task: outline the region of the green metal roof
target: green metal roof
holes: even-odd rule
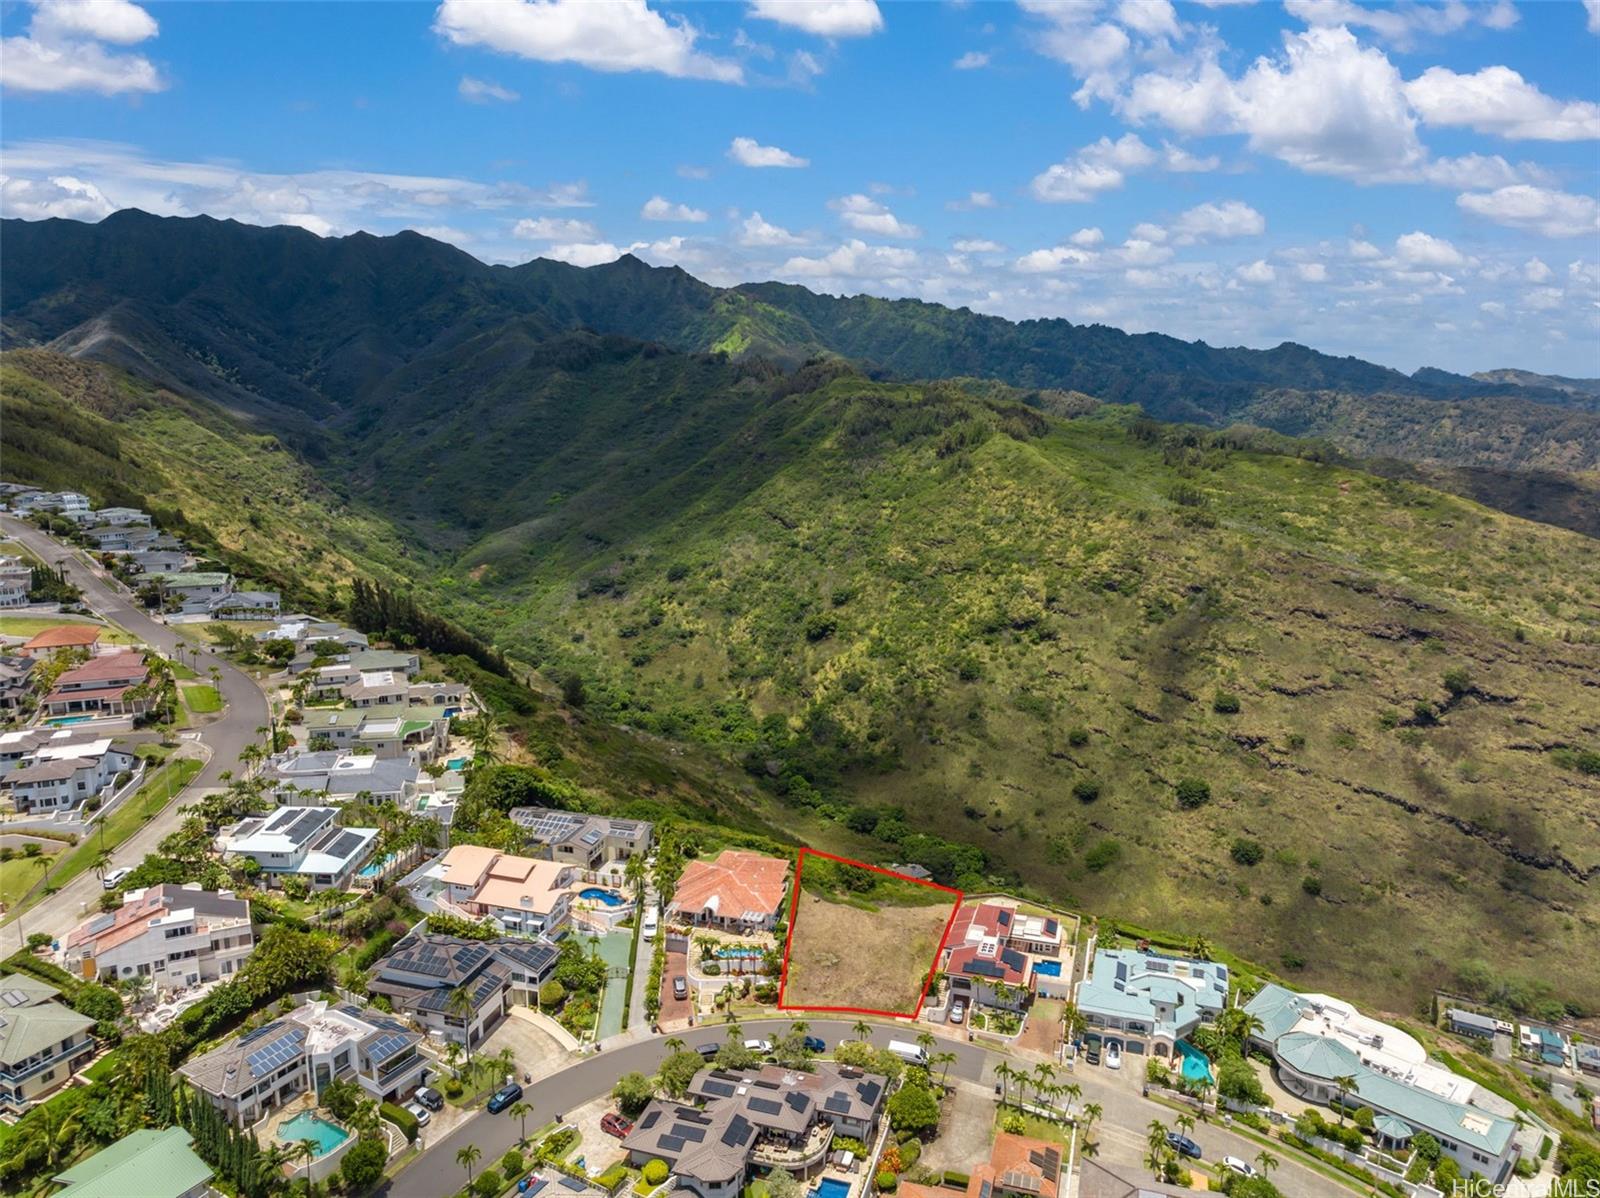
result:
[[[51,1198],[129,1198],[132,1194],[144,1198],[178,1198],[211,1179],[214,1171],[192,1150],[189,1132],[176,1127],[161,1130],[147,1129],[134,1132],[54,1178],[66,1187]]]
[[[1329,1037],[1296,1032],[1283,1036],[1276,1042],[1276,1053],[1280,1060],[1304,1076],[1327,1080],[1348,1076],[1359,1076],[1365,1068],[1356,1053],[1340,1042]]]

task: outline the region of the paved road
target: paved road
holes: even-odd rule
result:
[[[519,1137],[519,1122],[506,1114],[490,1115],[485,1112],[467,1120],[434,1144],[423,1130],[425,1153],[378,1192],[388,1198],[437,1198],[457,1192],[465,1182],[465,1172],[455,1161],[457,1149],[475,1143],[483,1154],[475,1169],[491,1168]],[[632,1070],[652,1074],[665,1056],[664,1035],[629,1043],[596,1056],[582,1058],[525,1086],[524,1100],[533,1108],[526,1125],[532,1130],[608,1092],[618,1077]],[[1146,1126],[1152,1118],[1171,1125],[1176,1112],[1144,1099],[1132,1085],[1110,1080],[1086,1066],[1069,1079],[1083,1087],[1082,1103],[1099,1103],[1105,1112],[1095,1135],[1102,1145],[1101,1160],[1141,1168]],[[935,1051],[955,1051],[949,1077],[994,1085],[994,1066],[1007,1057],[974,1044],[941,1038]],[[1272,1178],[1288,1198],[1318,1198],[1349,1193],[1318,1173],[1285,1159]],[[1260,1149],[1255,1143],[1218,1125],[1199,1125],[1192,1134],[1210,1161],[1229,1153],[1250,1161]],[[833,1044],[854,1037],[853,1022],[808,1019],[810,1032]],[[709,1024],[676,1034],[691,1048],[726,1039],[723,1024]],[[881,1048],[894,1038],[912,1040],[920,1029],[903,1025],[875,1025],[870,1039]],[[746,1036],[773,1038],[788,1028],[790,1019],[743,1021]],[[614,1155],[591,1145],[588,1156],[597,1162]]]
[[[209,750],[209,760],[186,790],[112,854],[114,867],[137,865],[180,822],[179,799],[189,800],[204,790],[219,787],[222,772],[237,769],[239,753],[257,738],[255,729],[268,723],[269,711],[265,695],[251,677],[220,656],[202,652],[197,665],[202,676],[214,667],[219,671],[219,685],[226,707],[220,718],[198,729],[200,742]],[[122,587],[88,568],[74,553],[30,524],[11,517],[0,517],[0,529],[51,565],[64,565],[67,578],[82,590],[86,605],[103,618],[120,626],[170,657],[179,643],[193,646],[172,629],[148,616]],[[9,951],[13,936],[22,941],[28,933],[43,931],[59,936],[69,931],[98,900],[102,891],[98,878],[86,870],[46,902],[30,910],[0,937],[0,945]]]

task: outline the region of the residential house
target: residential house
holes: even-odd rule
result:
[[[0,609],[29,606],[32,583],[32,567],[18,558],[0,555]]]
[[[1445,1013],[1448,1030],[1457,1034],[1489,1040],[1493,1040],[1496,1034],[1512,1034],[1514,1027],[1508,1022],[1460,1008],[1448,1008]]]
[[[789,1070],[770,1065],[746,1072],[707,1068],[696,1075],[688,1089],[701,1106],[660,1099],[651,1101],[621,1144],[633,1166],[657,1158],[669,1164],[680,1191],[696,1198],[734,1198],[757,1172],[778,1168],[800,1175],[824,1160],[836,1134],[871,1142],[887,1089],[887,1078],[848,1067],[819,1062],[811,1071]]]
[[[261,590],[237,590],[214,598],[208,607],[213,619],[230,620],[259,620],[271,618],[278,612],[281,606],[280,592]]]
[[[136,976],[149,979],[156,990],[170,990],[234,976],[255,945],[250,904],[229,890],[207,891],[192,883],[158,885],[128,892],[119,908],[89,917],[68,935],[63,954],[65,967],[85,978],[116,982]]]
[[[1227,966],[1213,961],[1174,957],[1136,949],[1099,949],[1095,955],[1090,976],[1078,985],[1077,1004],[1090,1029],[1120,1042],[1129,1054],[1151,1053],[1174,1055],[1177,1041],[1191,1034],[1202,1022],[1214,1019],[1228,1004],[1230,974]]]
[[[74,714],[111,715],[138,715],[149,711],[157,699],[144,685],[150,676],[142,654],[132,650],[123,650],[94,657],[61,673],[41,704],[46,714],[57,717]]]
[[[150,548],[160,535],[158,531],[147,526],[129,525],[110,525],[93,527],[82,530],[81,535],[97,553],[119,554]]]
[[[744,850],[727,849],[714,860],[695,859],[687,863],[666,911],[669,919],[734,932],[751,932],[773,929],[787,898],[787,861]]]
[[[453,845],[431,868],[427,877],[443,885],[440,898],[469,918],[492,917],[507,931],[556,939],[567,927],[576,872],[571,866],[504,853],[484,846]]]
[[[60,812],[75,809],[88,800],[114,790],[117,778],[135,767],[136,759],[133,754],[113,747],[110,739],[102,738],[91,741],[70,740],[66,743],[45,742],[32,749],[27,761],[5,775],[4,782],[19,813]]]
[[[255,860],[265,874],[277,878],[300,876],[312,890],[350,890],[357,874],[375,852],[378,829],[337,825],[338,809],[325,806],[282,807],[265,816],[246,818],[218,837],[218,850],[228,855]]]
[[[380,758],[403,758],[417,765],[426,765],[437,759],[448,744],[450,717],[444,708],[426,707],[414,708],[404,704],[393,704],[380,707],[306,711],[304,724],[311,745],[339,750],[357,750],[370,752]]]
[[[1277,1081],[1292,1094],[1307,1102],[1369,1107],[1379,1118],[1380,1142],[1402,1148],[1416,1132],[1426,1131],[1460,1167],[1464,1176],[1476,1172],[1497,1185],[1509,1177],[1518,1155],[1513,1121],[1472,1103],[1478,1092],[1476,1084],[1429,1060],[1426,1049],[1405,1031],[1362,1014],[1348,1003],[1321,994],[1301,994],[1269,982],[1243,1008],[1261,1024],[1250,1043],[1269,1052],[1277,1064]]]
[[[196,1089],[238,1126],[250,1126],[271,1110],[307,1092],[319,1092],[334,1079],[353,1080],[370,1096],[384,1102],[402,1100],[418,1086],[429,1060],[417,1051],[423,1036],[387,1015],[348,1003],[333,1005],[317,999],[185,1063],[179,1070]]]
[[[539,987],[551,977],[559,957],[558,949],[547,943],[509,937],[485,941],[415,931],[404,937],[375,965],[368,989],[388,998],[394,1008],[439,1037],[475,1047],[498,1024],[514,1001],[532,1006]],[[470,1000],[470,1014],[455,1009],[452,995],[463,988]]]
[[[354,680],[342,686],[339,693],[352,708],[382,707],[407,704],[410,684],[404,675],[389,670],[359,672]]]
[[[1568,1044],[1566,1036],[1551,1027],[1523,1023],[1519,1031],[1519,1045],[1523,1054],[1546,1065],[1565,1069],[1567,1062]]]
[[[61,624],[41,630],[21,646],[19,652],[36,658],[53,657],[59,653],[76,650],[86,650],[93,653],[103,631],[101,626],[85,623]]]
[[[1143,1170],[1136,1171],[1128,1167],[1111,1165],[1101,1161],[1085,1157],[1080,1160],[1079,1171],[1078,1198],[1190,1198],[1196,1192],[1186,1187],[1172,1186],[1150,1180]],[[928,1198],[921,1193],[906,1195],[901,1187],[902,1198]]]
[[[100,732],[76,726],[60,727],[36,726],[0,733],[0,782],[15,770],[32,763],[36,752],[42,747],[87,746],[105,738]]]
[[[1573,1045],[1575,1065],[1579,1071],[1594,1076],[1600,1076],[1600,1044],[1585,1042],[1578,1042]]]
[[[97,1044],[90,1033],[96,1021],[59,1003],[57,988],[27,975],[15,973],[0,978],[0,1113],[20,1114],[28,1105],[59,1088],[94,1056]]]
[[[182,1127],[137,1130],[55,1176],[54,1181],[65,1187],[50,1198],[203,1198],[213,1192],[209,1184],[214,1170],[194,1151],[192,1135]]]
[[[647,821],[615,818],[539,807],[517,807],[508,812],[511,820],[528,831],[541,856],[591,872],[598,872],[611,863],[624,862],[632,856],[647,854],[652,843],[653,825]]]
[[[103,526],[134,526],[151,527],[153,518],[142,510],[125,507],[110,507],[99,510],[96,514],[97,523]]]
[[[194,572],[151,573],[148,578],[160,591],[165,606],[176,605],[177,614],[208,614],[215,601],[231,593],[233,589],[233,578],[227,572]]]
[[[25,705],[32,689],[32,673],[37,663],[29,657],[0,654],[0,713],[16,712]]]
[[[195,560],[192,555],[183,550],[145,548],[132,550],[127,556],[128,565],[136,572],[147,575],[183,573]]]
[[[269,783],[269,794],[280,804],[305,805],[362,798],[375,803],[392,801],[403,808],[410,808],[427,778],[417,766],[401,758],[379,758],[375,755],[333,751],[290,753],[273,759],[262,773]]]
[[[352,652],[350,663],[358,673],[379,670],[395,670],[403,673],[409,678],[420,671],[421,665],[420,658],[416,653],[407,651],[364,649]]]
[[[955,997],[1020,1011],[1028,1004],[1033,993],[1067,997],[1059,963],[1065,934],[1060,920],[1054,916],[1022,912],[1014,900],[990,900],[964,905],[957,911],[946,940],[943,966]]]

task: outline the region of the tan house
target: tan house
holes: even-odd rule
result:
[[[58,989],[27,975],[15,973],[0,978],[0,1112],[21,1113],[27,1106],[58,1089],[94,1056],[97,1044],[90,1033],[96,1021],[58,1002]]]

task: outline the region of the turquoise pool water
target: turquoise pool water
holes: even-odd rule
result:
[[[808,1198],[847,1198],[850,1188],[849,1184],[836,1178],[824,1178],[818,1185],[810,1190]]]
[[[448,769],[459,771],[463,770],[465,765],[469,759],[464,757],[459,757],[448,760],[446,764]]]
[[[717,950],[716,956],[723,959],[736,958],[760,958],[763,954],[761,949],[742,947],[726,947]]]
[[[280,1125],[276,1137],[285,1144],[303,1140],[313,1141],[317,1157],[325,1156],[345,1142],[350,1136],[350,1132],[309,1112],[304,1112]]]
[[[1214,1080],[1208,1059],[1204,1054],[1184,1040],[1178,1040],[1176,1046],[1182,1057],[1182,1074],[1186,1079],[1211,1084]]]
[[[626,900],[618,894],[612,891],[595,887],[591,887],[580,891],[579,899],[598,902],[608,907],[618,907],[624,905]]]
[[[1061,976],[1061,963],[1057,961],[1034,961],[1033,972],[1037,975],[1056,977]]]
[[[390,854],[381,860],[370,862],[359,871],[359,877],[373,877],[383,872],[394,861],[394,855]]]
[[[48,719],[46,723],[52,726],[58,726],[73,725],[92,721],[95,717],[91,715],[76,715]]]

